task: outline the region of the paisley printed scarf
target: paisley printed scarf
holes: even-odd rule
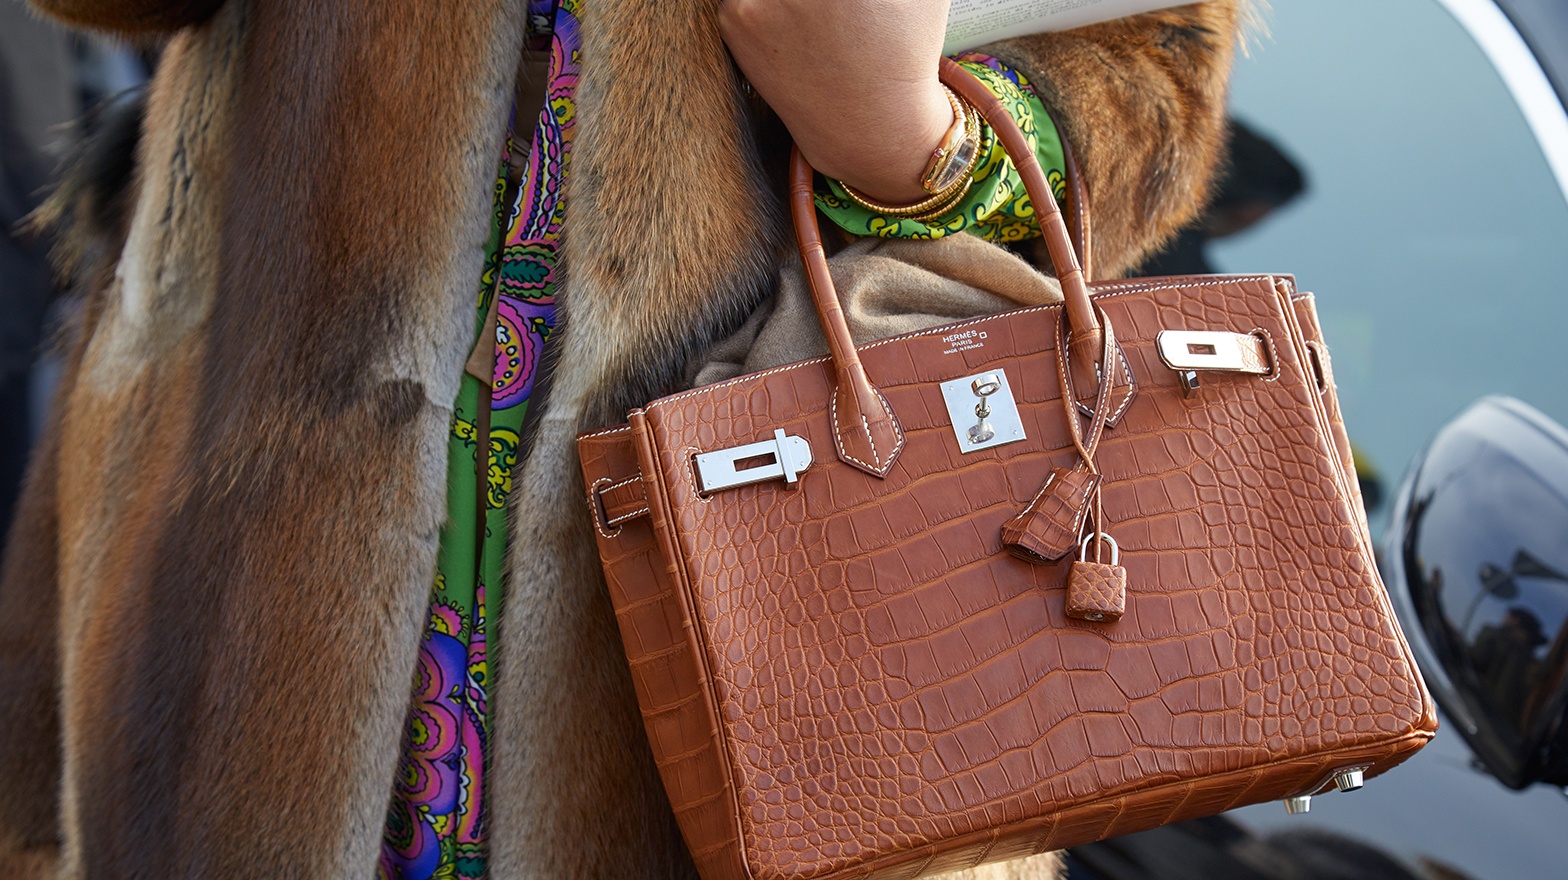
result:
[[[485,776],[490,727],[486,649],[487,624],[500,604],[507,531],[505,505],[519,451],[519,434],[542,352],[554,326],[557,255],[564,207],[563,196],[574,123],[574,97],[579,61],[578,19],[581,0],[534,0],[529,9],[531,35],[549,44],[548,94],[534,131],[522,185],[510,186],[507,173],[513,142],[508,136],[495,188],[492,234],[477,299],[476,335],[483,331],[493,305],[495,316],[494,362],[488,390],[481,379],[465,374],[455,405],[449,438],[448,523],[443,529],[427,627],[422,638],[397,775],[393,787],[377,875],[386,880],[478,880],[487,874]],[[488,431],[480,427],[488,405]]]

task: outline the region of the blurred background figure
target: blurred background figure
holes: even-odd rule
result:
[[[1136,274],[1144,276],[1169,276],[1222,273],[1209,259],[1208,244],[1251,229],[1306,192],[1308,181],[1298,162],[1271,140],[1233,117],[1228,120],[1228,150],[1211,203],[1199,219],[1178,234],[1165,249],[1151,257]],[[1383,481],[1368,457],[1353,444],[1356,468],[1367,512],[1377,510],[1384,496]]]
[[[1228,152],[1213,200],[1197,221],[1185,229],[1161,252],[1150,258],[1138,273],[1145,276],[1166,276],[1217,273],[1205,252],[1209,240],[1224,238],[1251,228],[1303,193],[1306,188],[1306,179],[1298,164],[1272,141],[1233,118],[1228,121]]]
[[[30,375],[42,335],[44,319],[53,286],[47,255],[47,243],[23,229],[25,218],[43,198],[55,164],[64,127],[80,113],[81,105],[75,74],[71,39],[63,30],[39,21],[17,0],[0,0],[0,528],[8,528],[32,433]]]
[[[1440,429],[1413,464],[1394,501],[1380,563],[1397,614],[1434,698],[1487,772],[1514,790],[1536,784],[1568,787],[1568,428],[1514,397],[1490,396],[1480,399]]]
[[[31,441],[39,428],[50,370],[36,370],[55,286],[48,258],[49,242],[26,229],[26,218],[46,196],[60,157],[72,136],[71,125],[88,107],[145,81],[148,71],[140,56],[128,49],[77,36],[34,15],[21,0],[0,0],[0,535],[7,531]]]

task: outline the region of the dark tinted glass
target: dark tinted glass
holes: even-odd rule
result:
[[[1471,408],[1435,438],[1396,504],[1384,560],[1391,586],[1409,590],[1405,626],[1421,657],[1430,687],[1445,710],[1458,719],[1472,747],[1495,775],[1515,788],[1552,776],[1552,754],[1561,730],[1568,669],[1568,432],[1519,402],[1490,398]]]

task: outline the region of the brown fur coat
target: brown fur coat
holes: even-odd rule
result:
[[[355,0],[32,0],[39,8],[76,24],[125,33],[175,31],[150,92],[133,178],[122,192],[70,188],[79,221],[72,241],[89,302],[72,334],[54,425],[32,468],[0,586],[0,877],[14,878],[366,878],[376,859],[444,511],[446,431],[470,339],[473,286],[483,257],[494,168],[522,42],[523,0],[438,3]],[[716,0],[590,0],[582,22],[584,51],[553,385],[511,497],[516,547],[492,656],[496,714],[491,785],[493,877],[682,877],[691,871],[652,767],[582,509],[572,439],[579,428],[619,421],[627,409],[670,389],[690,355],[737,325],[770,284],[787,250],[772,176],[781,171],[759,145],[715,25]],[[1239,0],[1219,0],[1068,33],[1013,40],[994,49],[1033,78],[1079,155],[1093,203],[1098,274],[1121,273],[1198,209],[1214,164]],[[711,211],[686,210],[700,183]]]

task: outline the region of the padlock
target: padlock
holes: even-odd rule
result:
[[[1072,563],[1069,570],[1065,610],[1067,617],[1094,622],[1114,622],[1122,617],[1125,611],[1126,571],[1119,563],[1119,548],[1112,537],[1102,532],[1090,532],[1080,545],[1079,558]],[[1086,558],[1091,541],[1108,543],[1111,551],[1110,562],[1104,563]]]

